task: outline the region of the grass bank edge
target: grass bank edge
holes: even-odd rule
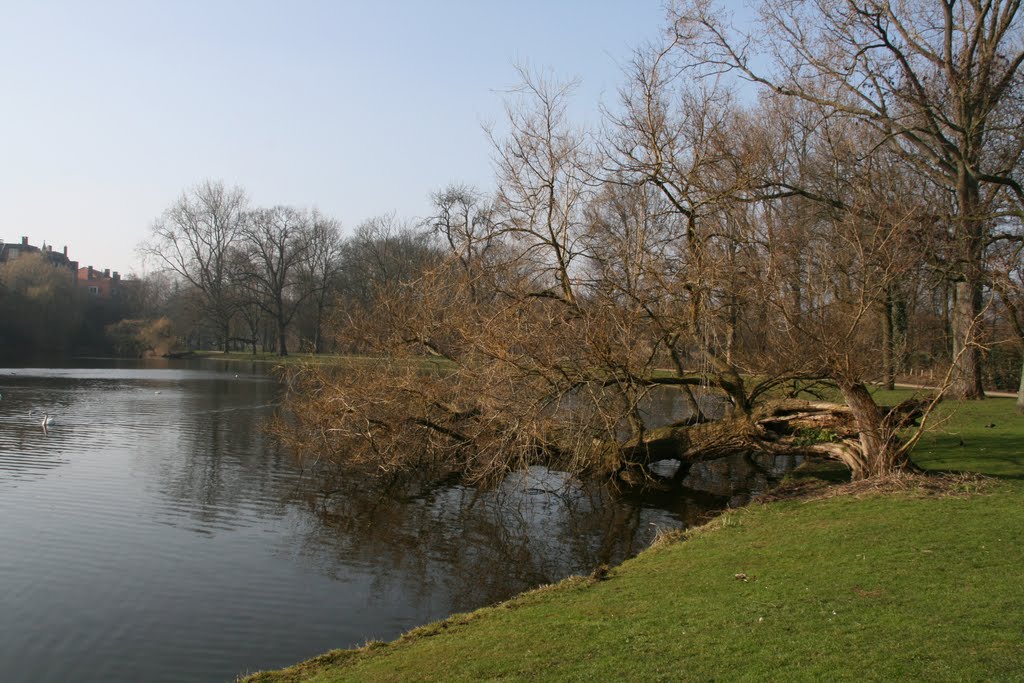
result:
[[[600,577],[570,577],[564,581],[527,592],[500,604],[461,614],[413,629],[390,643],[371,642],[360,648],[333,651],[285,669],[258,673],[241,679],[247,683],[289,683],[311,680],[333,680],[333,676],[343,677],[363,663],[385,662],[386,658],[440,634],[459,635],[467,626],[496,614],[502,614],[523,607],[549,602],[554,605],[567,601],[575,593],[588,590],[606,578],[614,578],[624,573],[649,571],[653,556],[685,539],[692,541],[757,520],[767,510],[799,515],[801,510],[814,511],[801,501],[784,500],[727,511],[703,526],[669,534],[636,558]],[[1024,478],[1024,455],[1020,452],[1024,439],[1024,419],[1014,416],[1013,399],[996,399],[980,403],[960,405],[950,404],[943,408],[943,429],[929,436],[918,448],[916,462],[927,469],[977,471],[1005,479],[985,487],[985,496],[1011,497],[1017,506],[1024,502],[1024,482],[1016,481]],[[887,495],[897,501],[917,495],[913,489],[905,491],[868,492],[863,496],[868,500]],[[859,506],[851,509],[856,510],[871,503],[854,500],[840,504]],[[1018,659],[1024,666],[1024,652],[1012,654]],[[891,510],[901,510],[900,504],[893,504]],[[968,495],[978,491],[966,490],[960,493]],[[700,553],[700,544],[691,544]],[[888,514],[883,503],[882,514]],[[810,478],[819,478],[815,472]]]

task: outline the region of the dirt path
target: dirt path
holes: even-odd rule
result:
[[[1017,398],[1017,394],[1012,392],[992,391],[986,391],[985,393],[986,397],[999,398]],[[899,388],[907,388],[916,389],[931,390],[937,388],[932,386],[904,383],[896,383],[895,386]]]

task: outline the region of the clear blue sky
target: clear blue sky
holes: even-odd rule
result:
[[[662,0],[393,1],[265,2],[202,0],[60,2],[0,0],[0,203],[0,238],[69,246],[69,255],[83,264],[127,272],[141,270],[135,249],[159,214],[186,187],[206,177],[244,186],[256,204],[314,206],[341,219],[348,232],[365,219],[394,209],[403,218],[426,215],[428,194],[453,180],[491,187],[490,150],[479,124],[502,119],[502,90],[516,83],[513,62],[523,61],[584,82],[577,95],[578,111],[595,118],[599,100],[613,101],[622,66],[638,43],[657,38],[664,27]]]

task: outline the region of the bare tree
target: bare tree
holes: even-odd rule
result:
[[[493,129],[487,131],[494,149],[498,188],[497,202],[504,219],[501,233],[509,236],[518,248],[518,257],[529,264],[537,276],[539,290],[555,294],[569,305],[576,305],[573,268],[580,255],[581,211],[589,191],[587,183],[589,161],[584,134],[569,122],[567,109],[569,100],[576,86],[575,82],[561,83],[518,66],[521,82],[506,103],[506,122],[510,131],[506,137],[499,139]]]
[[[659,267],[664,295],[658,301],[672,301],[673,305],[650,310],[672,352],[672,363],[680,377],[699,373],[723,389],[738,412],[749,415],[755,399],[779,381],[776,371],[764,364],[765,354],[743,355],[736,343],[748,281],[758,254],[752,252],[750,239],[742,234],[757,217],[750,213],[760,179],[756,173],[765,163],[764,145],[748,133],[758,127],[746,118],[729,91],[714,84],[694,84],[672,63],[669,49],[640,49],[627,70],[628,83],[621,89],[619,110],[605,112],[611,125],[606,137],[606,155],[613,174],[609,181],[654,187],[664,199],[664,211],[676,213],[675,232],[669,237],[673,253]],[[763,378],[747,387],[749,378]]]
[[[887,220],[869,221],[849,212],[820,213],[812,210],[803,212],[803,225],[798,227],[808,258],[799,266],[803,272],[796,276],[788,271],[793,261],[773,257],[782,251],[772,242],[794,226],[781,224],[765,236],[770,261],[765,273],[763,295],[770,308],[764,332],[775,355],[786,365],[798,367],[835,382],[850,409],[855,436],[817,445],[813,448],[829,452],[849,466],[855,478],[886,475],[909,467],[909,451],[916,439],[905,440],[899,431],[907,426],[904,411],[880,409],[868,389],[868,383],[884,377],[886,362],[884,349],[888,341],[879,331],[893,289],[915,266],[914,253],[920,226],[914,213],[898,213],[904,207],[894,206]],[[802,295],[797,304],[788,290],[794,277],[803,278]]]
[[[1024,46],[1016,1],[840,0],[805,1],[763,0],[755,36],[727,26],[727,15],[707,0],[684,0],[673,7],[674,48],[686,55],[686,65],[704,76],[732,71],[783,96],[799,99],[818,107],[822,117],[849,117],[871,132],[878,146],[896,154],[926,182],[935,184],[947,193],[946,207],[937,206],[949,247],[949,272],[953,282],[953,355],[957,366],[955,394],[963,398],[982,398],[980,354],[975,335],[982,309],[983,259],[988,246],[1003,236],[995,232],[993,218],[1004,211],[1008,195],[1019,203],[1024,196],[1018,176],[1024,141],[1017,133],[1024,125],[1024,109],[1020,105],[1020,68],[1024,60]],[[804,188],[790,186],[791,190],[814,196]]]
[[[243,219],[247,206],[245,191],[238,187],[228,188],[220,181],[207,180],[185,191],[181,195],[152,226],[150,241],[140,246],[140,251],[164,268],[178,274],[201,293],[206,316],[221,330],[222,347],[225,352],[229,351],[230,321],[236,310],[230,274],[230,253],[240,238]]]
[[[998,294],[1004,308],[1011,335],[1021,353],[1022,364],[1016,408],[1018,414],[1024,415],[1024,245],[1003,245],[1003,248],[993,255],[996,275],[993,279],[993,287]]]
[[[309,218],[311,222],[307,246],[307,258],[302,262],[300,274],[303,289],[307,292],[313,306],[313,351],[321,354],[324,350],[323,324],[327,313],[339,291],[339,279],[343,271],[343,243],[340,233],[340,222],[314,211]]]
[[[357,227],[354,233],[343,245],[343,291],[346,299],[368,307],[376,290],[392,284],[409,281],[419,276],[433,260],[436,253],[430,244],[429,235],[422,230],[418,230],[401,220],[392,212],[366,220]]]
[[[287,330],[304,298],[313,292],[300,288],[300,270],[308,257],[311,220],[309,215],[292,207],[278,206],[268,209],[260,209],[247,214],[240,231],[243,238],[242,248],[244,254],[242,279],[253,292],[253,299],[273,319],[277,333],[277,353],[281,356],[287,355]]]
[[[267,339],[261,332],[267,316],[265,301],[265,293],[250,274],[259,267],[253,262],[251,254],[243,243],[232,249],[229,259],[232,284],[232,295],[236,313],[235,321],[232,327],[233,339],[242,341],[248,344],[253,355],[257,354],[258,344],[262,341],[263,350],[267,350]]]
[[[434,234],[440,237],[468,276],[473,288],[477,288],[477,280],[485,276],[489,259],[494,257],[501,242],[500,236],[501,228],[497,208],[494,201],[476,189],[468,186],[452,184],[430,196],[434,214],[426,222]]]
[[[690,83],[686,77],[728,67],[758,79],[704,4],[692,4],[678,14],[671,46],[638,54],[605,142],[602,178],[583,134],[568,124],[566,104],[571,88],[522,72],[524,83],[508,107],[509,134],[493,141],[499,188],[496,211],[477,221],[479,196],[458,186],[436,196],[433,229],[447,244],[447,253],[403,278],[392,272],[390,223],[367,223],[349,243],[366,285],[355,330],[366,348],[388,360],[339,374],[314,366],[296,370],[288,395],[296,421],[283,432],[297,445],[335,460],[392,472],[406,469],[453,470],[481,478],[499,477],[513,468],[539,464],[629,479],[664,457],[688,462],[756,448],[769,453],[822,455],[845,462],[855,478],[880,477],[907,470],[924,421],[950,383],[948,374],[936,395],[890,407],[878,405],[868,386],[893,379],[909,328],[904,319],[913,299],[933,296],[938,319],[948,311],[947,293],[966,272],[980,288],[983,270],[961,238],[980,228],[986,254],[995,240],[1011,244],[1014,232],[996,230],[995,216],[1012,213],[1013,184],[976,176],[985,189],[965,215],[943,164],[925,174],[921,146],[905,138],[923,115],[901,100],[893,73],[881,74],[885,122],[843,82],[830,84],[822,70],[807,72],[799,45],[790,45],[788,71],[755,107],[741,107],[726,88],[707,80]],[[643,406],[658,385],[721,390],[734,406],[723,420],[711,420],[692,392],[686,409],[665,427],[649,426]],[[980,311],[955,331],[961,342],[949,352],[962,388],[977,342]],[[841,394],[846,404],[800,401],[797,380],[826,381]],[[1016,165],[1015,139],[1004,129],[1001,150]],[[876,88],[854,54],[851,63],[866,79],[857,87]],[[793,380],[788,399],[771,396]],[[827,0],[814,6],[811,16],[834,7]],[[780,3],[779,13],[804,5]],[[943,147],[947,162],[959,153]]]

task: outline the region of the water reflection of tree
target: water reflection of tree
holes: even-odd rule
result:
[[[383,479],[349,470],[309,468],[299,478],[295,460],[264,437],[260,429],[268,410],[253,409],[273,401],[274,385],[227,380],[182,394],[182,421],[169,436],[176,457],[161,459],[161,492],[176,513],[188,516],[196,530],[206,532],[250,522],[255,515],[283,517],[300,510],[298,553],[325,575],[350,581],[354,572],[371,578],[370,604],[382,604],[397,592],[410,608],[431,616],[493,603],[527,589],[605,564],[614,565],[648,546],[658,529],[698,524],[715,511],[740,501],[733,493],[758,490],[773,473],[773,466],[756,458],[700,464],[665,478],[661,490],[614,491],[598,482],[585,482],[538,468],[507,478],[494,489],[478,489],[451,479],[427,482],[404,478]]]
[[[447,603],[442,611],[467,609],[503,600],[518,592],[575,574],[585,574],[601,564],[614,565],[645,548],[659,529],[698,524],[736,500],[733,490],[757,491],[776,470],[769,464],[733,459],[684,476],[690,486],[706,487],[705,491],[673,489],[624,493],[595,482],[584,482],[538,468],[508,478],[493,490],[479,490],[450,480],[432,484],[403,480],[383,481],[351,472],[326,482],[314,477],[328,493],[310,490],[303,503],[320,523],[310,528],[303,542],[303,553],[329,572],[339,566],[361,566],[372,574],[375,594],[384,596],[396,581],[410,600],[423,607],[440,598]]]
[[[262,433],[262,425],[268,415],[275,388],[271,383],[219,380],[196,391],[183,391],[181,411],[182,421],[174,428],[176,457],[160,459],[161,493],[174,508],[187,511],[203,531],[243,523],[260,508],[282,515],[287,501],[294,491],[288,483],[294,480],[294,461]]]

